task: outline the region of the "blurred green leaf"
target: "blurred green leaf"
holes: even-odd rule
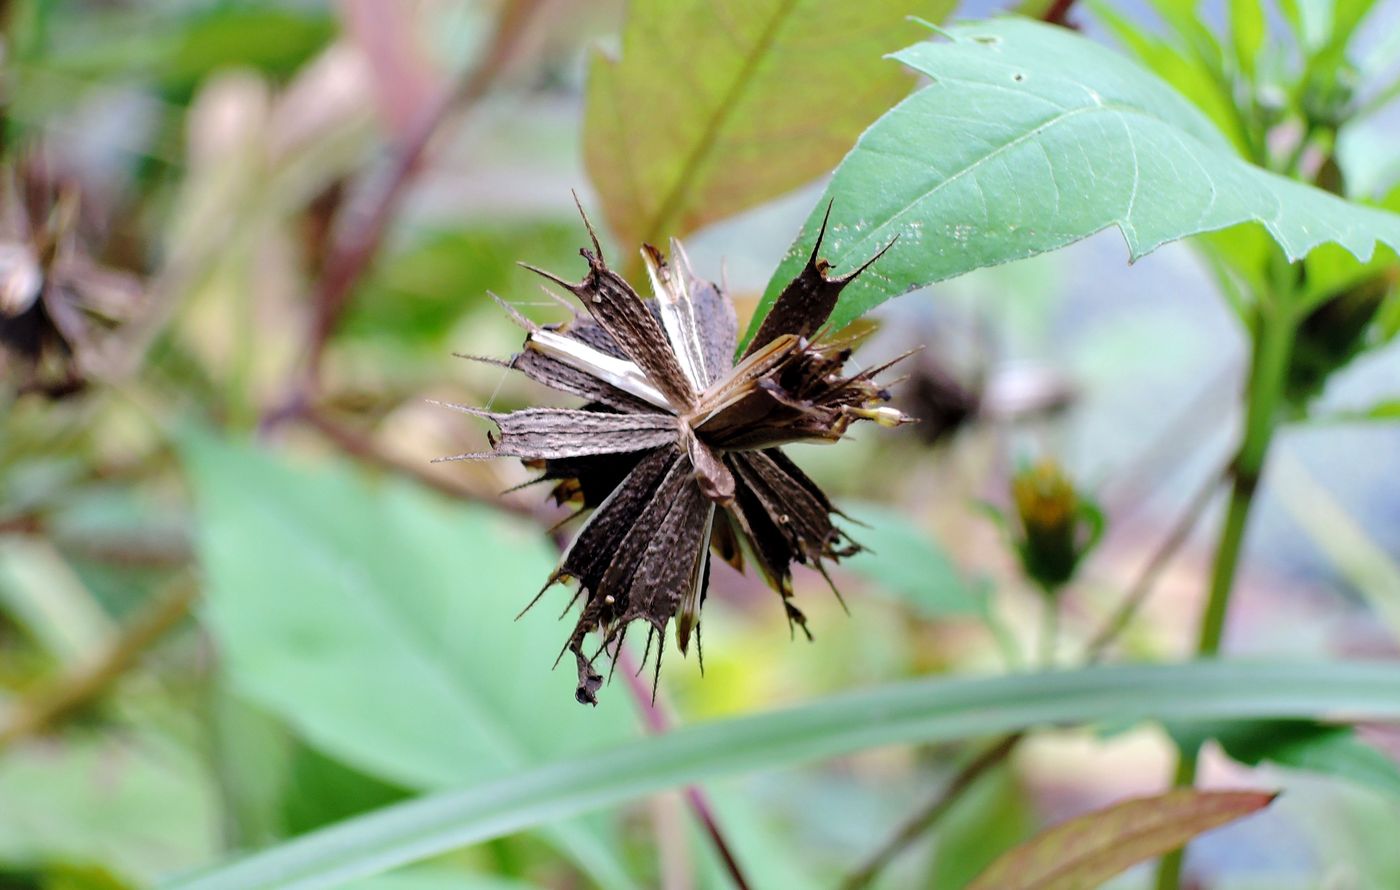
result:
[[[1356,410],[1332,412],[1315,416],[1310,420],[1317,423],[1368,421],[1392,422],[1400,420],[1400,398],[1392,398],[1379,401],[1368,407]]]
[[[912,88],[911,76],[881,57],[921,33],[905,18],[913,13],[937,22],[953,8],[951,0],[873,0],[857,4],[834,0],[766,0],[721,4],[706,0],[638,0],[630,4],[619,60],[598,54],[590,64],[584,127],[585,162],[612,230],[630,258],[641,242],[657,244],[776,197],[826,173],[870,122]]]
[[[1115,5],[1104,0],[1097,0],[1090,4],[1095,16],[1124,48],[1137,57],[1140,62],[1198,108],[1230,141],[1237,152],[1247,157],[1252,153],[1251,135],[1246,131],[1229,85],[1218,71],[1190,52],[1188,47],[1179,46],[1151,33],[1129,17],[1120,13]]]
[[[98,10],[67,8],[50,17],[46,25],[53,47],[41,57],[29,60],[39,69],[85,79],[145,78],[153,81],[170,100],[186,102],[206,77],[228,68],[250,69],[275,78],[286,78],[329,43],[335,32],[334,20],[327,12],[307,9],[295,10],[261,0],[257,2],[204,4],[192,8],[187,4],[155,9],[145,7]]]
[[[1268,35],[1268,25],[1264,9],[1264,0],[1228,0],[1229,25],[1236,64],[1241,72],[1253,79],[1260,52]]]
[[[843,524],[848,533],[866,549],[841,561],[840,567],[869,579],[888,592],[896,595],[924,613],[934,617],[953,615],[984,616],[987,611],[986,591],[969,584],[931,535],[897,512],[867,503],[842,503],[841,510],[855,522]]]
[[[490,875],[474,874],[440,866],[405,869],[394,873],[356,880],[343,885],[343,890],[529,890],[535,885]]]
[[[824,197],[836,200],[822,253],[839,270],[852,270],[899,237],[875,267],[845,288],[830,321],[837,329],[887,299],[974,269],[1055,249],[1116,224],[1135,259],[1172,240],[1245,222],[1262,222],[1291,258],[1302,257],[1319,244],[1335,241],[1358,256],[1369,256],[1378,240],[1400,246],[1400,218],[1283,178],[1241,161],[1216,129],[1188,102],[1135,64],[1068,30],[1014,18],[951,28],[951,41],[919,44],[896,53],[895,58],[935,80],[872,125],[837,170]],[[754,331],[779,293],[804,265],[827,207],[822,200],[772,278],[750,328]]]
[[[219,642],[236,689],[287,721],[312,743],[355,767],[397,784],[424,789],[488,781],[549,759],[627,737],[635,724],[622,696],[613,696],[597,711],[574,704],[573,677],[549,668],[566,632],[543,607],[516,623],[514,616],[554,568],[555,554],[539,531],[484,508],[451,505],[405,484],[371,485],[345,469],[295,469],[266,454],[199,435],[186,438],[184,452],[201,516],[199,553],[208,581],[204,619]],[[625,886],[630,882],[600,833],[570,822],[548,832],[605,886]]]
[[[974,679],[924,679],[873,688],[753,716],[695,724],[657,737],[563,759],[474,787],[432,795],[343,823],[173,885],[184,890],[233,890],[275,881],[284,888],[332,887],[349,878],[377,872],[462,846],[660,791],[726,775],[838,755],[888,744],[990,736],[1048,723],[1086,723],[1100,720],[1298,718],[1339,711],[1361,721],[1400,718],[1400,667],[1394,664],[1304,663],[1294,660],[1282,663],[1234,663],[1214,661],[1170,665],[1101,667],[1067,672]]]
[[[1128,801],[1058,824],[1001,857],[970,886],[970,890],[1077,890],[1097,886],[1139,862],[1175,850],[1196,836],[1260,810],[1273,801],[1275,794],[1255,791],[1201,791],[1193,789],[1178,789],[1156,797]]]
[[[77,664],[106,643],[114,632],[113,621],[52,544],[42,539],[0,539],[0,606],[47,652],[61,664]]]
[[[284,829],[288,835],[297,835],[402,800],[409,796],[408,792],[345,765],[305,745],[299,745],[294,748],[287,770],[281,800]]]
[[[1267,762],[1283,767],[1328,775],[1352,781],[1362,787],[1400,797],[1400,765],[1382,752],[1358,739],[1353,727],[1321,724],[1313,721],[1277,720],[1269,721],[1175,724],[1167,728],[1182,749],[1193,750],[1209,739],[1217,741],[1228,756],[1241,763],[1252,766]]]
[[[198,82],[218,70],[234,67],[250,68],[274,77],[287,77],[330,42],[335,32],[334,20],[327,14],[293,10],[271,4],[219,4],[205,15],[192,19],[182,30],[171,54],[160,66],[162,81],[167,89],[181,95],[192,93]]]
[[[440,340],[466,311],[485,302],[488,290],[514,302],[529,302],[541,299],[537,277],[516,265],[522,260],[547,269],[566,268],[577,256],[582,230],[573,222],[514,223],[427,233],[377,263],[374,272],[352,302],[340,330],[346,335],[394,340],[419,349],[424,341]]]
[[[0,864],[41,869],[53,865],[100,866],[122,879],[144,887],[159,878],[207,861],[216,848],[216,809],[214,797],[195,755],[154,739],[126,737],[102,741],[66,741],[13,748],[0,757]]]

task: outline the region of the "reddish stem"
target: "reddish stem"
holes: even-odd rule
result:
[[[687,786],[683,792],[686,802],[712,842],[736,887],[740,890],[750,890],[750,885],[715,816],[713,808],[703,790],[696,786]],[[620,650],[617,654],[617,670],[625,678],[628,688],[641,711],[648,731],[655,735],[664,735],[671,729],[670,721],[663,710],[653,701],[651,688],[637,676],[637,670],[626,650]]]
[[[1077,29],[1068,20],[1068,16],[1076,0],[1054,0],[1042,16],[1042,20],[1049,23],[1072,29]]]

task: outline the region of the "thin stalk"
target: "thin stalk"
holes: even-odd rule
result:
[[[190,577],[181,577],[150,598],[110,644],[93,658],[16,705],[0,728],[0,750],[48,731],[102,696],[158,642],[185,617],[198,594],[198,587]]]
[[[934,826],[984,773],[1006,760],[1025,735],[1015,732],[1004,737],[962,768],[930,804],[916,812],[889,840],[864,863],[845,878],[841,885],[842,890],[858,890],[867,886],[884,867],[915,840]]]
[[[687,786],[683,792],[685,801],[713,846],[736,890],[748,890],[752,887],[704,791],[697,786]],[[619,646],[615,656],[618,661],[617,668],[642,713],[647,730],[655,735],[663,735],[670,730],[670,720],[662,709],[653,700],[652,691],[645,682],[638,680],[636,667],[627,652]]]
[[[1277,425],[1277,420],[1298,322],[1292,306],[1291,269],[1282,265],[1275,275],[1275,298],[1260,305],[1248,390],[1245,427],[1241,445],[1230,470],[1231,485],[1228,509],[1216,550],[1207,602],[1203,613],[1196,650],[1197,657],[1210,658],[1219,653],[1244,539],[1260,480]],[[1157,875],[1156,890],[1177,890],[1180,884],[1185,847],[1162,857]],[[1172,787],[1187,788],[1195,783],[1199,751],[1182,750],[1176,768]]]
[[[1044,670],[1052,669],[1054,665],[1058,635],[1059,618],[1059,602],[1056,593],[1045,592],[1043,598],[1042,622],[1040,632],[1040,667]]]
[[[959,771],[949,783],[907,819],[889,840],[846,877],[841,886],[843,890],[858,890],[869,885],[883,868],[925,833],[932,829],[980,777],[1009,758],[1024,737],[1025,733],[1014,733],[1003,737]],[[1163,570],[1188,539],[1219,486],[1224,472],[1212,473],[1171,530],[1144,565],[1118,607],[1093,636],[1085,649],[1084,662],[1094,664],[1101,660],[1114,640],[1120,636],[1154,587]]]

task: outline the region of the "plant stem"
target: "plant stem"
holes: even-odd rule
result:
[[[867,886],[882,869],[911,843],[935,824],[984,773],[1006,760],[1025,735],[1015,732],[1004,737],[960,770],[937,797],[907,820],[893,836],[860,867],[848,875],[841,885],[842,890],[857,890]]]
[[[1046,592],[1043,596],[1042,625],[1040,632],[1040,669],[1045,670],[1052,669],[1054,665],[1058,632],[1058,624],[1059,602],[1056,594]]]
[[[19,741],[43,733],[99,698],[131,668],[136,665],[147,651],[186,616],[199,591],[195,583],[190,577],[181,577],[151,597],[111,643],[94,658],[16,705],[0,729],[0,751]]]
[[[725,834],[704,791],[697,786],[687,786],[683,792],[685,800],[714,847],[736,890],[748,890],[752,887]],[[617,668],[642,713],[648,731],[655,735],[664,735],[670,728],[670,721],[665,712],[654,702],[652,690],[643,682],[637,679],[637,668],[626,651],[620,647],[616,653]]]
[[[1260,301],[1248,389],[1245,427],[1242,442],[1230,470],[1231,483],[1229,505],[1216,550],[1207,602],[1202,617],[1195,655],[1206,658],[1219,654],[1228,610],[1248,522],[1277,423],[1296,330],[1296,319],[1292,307],[1292,286],[1287,282],[1292,270],[1282,265],[1275,276],[1276,289],[1272,300]],[[1185,851],[1184,847],[1162,857],[1157,875],[1156,890],[1178,890]],[[1199,751],[1181,750],[1172,787],[1189,787],[1195,783]]]
[[[911,815],[888,841],[843,881],[841,890],[857,890],[868,885],[885,866],[940,820],[980,777],[1007,759],[1025,737],[1025,733],[1014,733],[1003,737],[982,755],[970,762],[937,794]],[[1126,629],[1135,613],[1151,592],[1165,567],[1189,538],[1219,485],[1224,472],[1218,471],[1211,474],[1174,526],[1145,563],[1119,606],[1092,637],[1085,650],[1084,661],[1090,665],[1099,662],[1112,642]]]

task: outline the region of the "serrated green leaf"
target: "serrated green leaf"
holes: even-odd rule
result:
[[[844,290],[831,321],[838,328],[887,299],[970,270],[1055,249],[1111,226],[1119,227],[1134,259],[1169,241],[1244,223],[1260,222],[1292,259],[1333,241],[1364,260],[1379,241],[1400,246],[1400,216],[1353,204],[1240,161],[1224,138],[1197,109],[1161,81],[1111,51],[1064,29],[1010,19],[951,28],[952,41],[918,44],[894,56],[935,81],[894,108],[869,129],[838,168],[823,198],[770,282],[750,331],[755,330],[780,290],[797,274],[812,246],[828,197],[836,202],[822,254],[840,270],[851,270],[899,237],[883,259]]]
[[[630,257],[641,242],[658,244],[787,192],[828,171],[879,112],[906,94],[914,83],[909,75],[879,58],[921,33],[906,17],[915,14],[937,22],[954,6],[950,0],[875,0],[857,4],[834,0],[636,0],[631,4],[618,60],[599,53],[590,65],[584,127],[584,160],[610,226]]]
[[[452,505],[406,484],[369,485],[347,469],[293,469],[265,452],[192,435],[183,448],[199,508],[199,556],[207,581],[204,619],[218,641],[237,691],[284,719],[304,738],[347,764],[396,784],[423,790],[499,778],[529,765],[630,736],[636,723],[621,697],[612,697],[595,712],[575,705],[571,676],[549,670],[563,633],[545,609],[514,622],[515,615],[553,569],[557,556],[538,530],[483,508]],[[598,826],[568,823],[549,829],[549,836],[607,887],[630,885]]]
[[[1292,661],[1270,664],[1209,661],[1189,664],[1100,667],[1068,672],[972,679],[923,679],[833,696],[790,709],[684,727],[662,736],[560,760],[475,787],[428,796],[343,823],[171,886],[187,890],[237,890],[272,882],[284,890],[332,887],[349,878],[375,873],[459,847],[664,790],[733,774],[835,756],[882,745],[993,736],[1037,725],[1149,719],[1186,720],[1309,717],[1339,712],[1359,720],[1393,720],[1400,716],[1400,666],[1389,664],[1309,664]]]
[[[968,890],[1078,890],[1095,887],[1141,861],[1175,850],[1196,836],[1260,810],[1273,801],[1275,794],[1255,791],[1201,791],[1193,789],[1178,789],[1159,796],[1128,801],[1055,825],[1000,858],[970,886]]]

